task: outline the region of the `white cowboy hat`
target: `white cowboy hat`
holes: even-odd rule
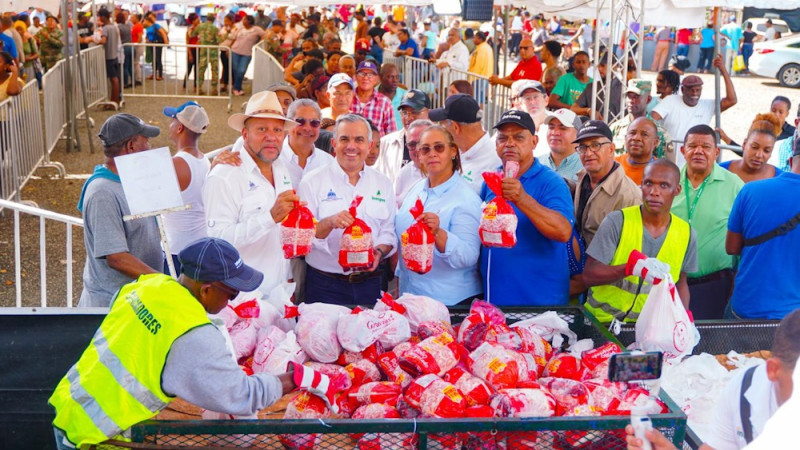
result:
[[[247,103],[246,108],[244,113],[233,114],[228,120],[228,125],[235,130],[240,132],[244,126],[245,121],[250,118],[262,118],[282,120],[285,121],[286,131],[299,124],[294,121],[285,117],[279,100],[275,92],[269,91],[263,91],[253,95]]]

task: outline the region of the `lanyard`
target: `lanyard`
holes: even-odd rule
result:
[[[705,187],[710,177],[710,175],[703,180],[697,191],[696,197],[693,202],[690,202],[689,197],[689,189],[688,174],[684,181],[684,188],[686,199],[688,214],[688,221],[690,225],[697,205],[703,193]]]

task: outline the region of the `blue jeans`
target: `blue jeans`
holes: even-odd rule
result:
[[[244,77],[246,71],[249,65],[250,61],[252,57],[249,55],[241,55],[231,52],[232,56],[233,88],[235,90],[242,91],[242,84]]]
[[[309,265],[306,275],[305,299],[307,303],[320,302],[342,305],[373,305],[380,296],[382,278],[378,276],[370,278],[358,283],[351,283],[347,281],[333,278],[321,273]]]
[[[753,45],[752,43],[747,43],[742,45],[742,51],[741,51],[744,61],[746,69],[747,70],[749,70],[749,60],[752,55],[754,50]]]
[[[690,47],[688,46],[690,45],[682,44],[678,44],[676,52],[677,55],[682,56],[688,56]]]
[[[70,443],[68,444],[64,442],[66,436],[64,432],[60,429],[54,426],[53,428],[55,437],[56,449],[59,450],[73,450],[77,448]]]
[[[127,47],[123,47],[124,53],[123,78],[123,85],[129,84],[133,83],[133,73],[134,51],[134,47],[129,47],[125,46]]]
[[[700,54],[697,66],[697,71],[704,70],[711,71],[713,66],[712,66],[714,54],[714,50],[713,46],[708,48],[700,48]]]

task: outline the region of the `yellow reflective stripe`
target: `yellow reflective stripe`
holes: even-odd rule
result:
[[[145,386],[131,373],[125,368],[120,359],[110,348],[107,340],[102,332],[102,327],[97,332],[93,342],[98,355],[98,359],[111,373],[119,385],[141,404],[151,412],[156,413],[168,405],[160,399]]]
[[[122,430],[109,416],[98,403],[94,397],[90,395],[80,383],[80,374],[74,365],[68,373],[66,377],[70,384],[70,394],[73,400],[81,407],[97,429],[109,438],[120,434]]]
[[[615,308],[608,303],[596,300],[591,293],[587,296],[587,303],[592,307],[600,310],[614,317],[615,318],[620,319],[624,316],[626,311],[618,310],[620,309]],[[627,315],[626,321],[634,321],[638,319],[639,314],[635,308]],[[597,319],[603,322],[600,318]]]

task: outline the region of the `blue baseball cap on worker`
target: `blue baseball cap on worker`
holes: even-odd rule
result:
[[[263,273],[245,264],[238,252],[230,243],[222,239],[206,237],[194,242],[185,248],[179,253],[178,258],[181,265],[181,272],[188,277],[201,282],[220,282],[234,290],[243,291],[253,291],[259,287],[264,277]]]
[[[209,119],[205,111],[202,106],[193,101],[189,101],[177,107],[165,107],[162,112],[168,117],[176,119],[191,131],[197,134],[202,134],[207,131],[209,124]]]

